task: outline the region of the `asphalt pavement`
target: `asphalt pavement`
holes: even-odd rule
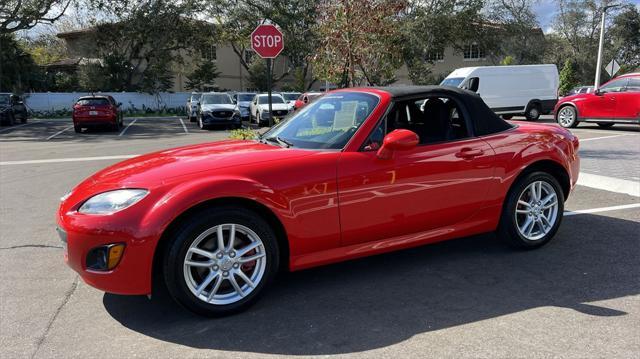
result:
[[[161,290],[152,297],[108,295],[83,283],[63,262],[61,246],[54,230],[59,197],[93,172],[128,157],[161,149],[228,138],[228,130],[203,131],[182,118],[125,119],[125,128],[118,132],[75,133],[68,120],[35,120],[23,126],[0,127],[0,358],[59,358],[92,357],[195,358],[332,355],[359,358],[538,358],[559,357],[582,358],[636,358],[640,347],[640,126],[616,126],[606,130],[586,124],[572,130],[581,140],[582,170],[579,185],[566,203],[567,212],[556,238],[548,245],[537,251],[514,251],[501,244],[491,233],[279,276],[271,291],[246,313],[219,319],[203,319],[176,306]]]

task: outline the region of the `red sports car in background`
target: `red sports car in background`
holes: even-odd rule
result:
[[[72,116],[75,132],[80,133],[82,128],[104,127],[108,127],[115,131],[119,130],[123,124],[123,116],[120,110],[120,104],[116,102],[112,96],[106,95],[98,96],[87,96],[79,98],[73,107],[73,112]]]
[[[300,95],[294,104],[294,110],[297,110],[302,108],[317,98],[323,95],[322,93],[312,92],[308,92]]]
[[[57,217],[59,235],[65,245],[65,261],[89,284],[107,292],[139,295],[152,293],[152,275],[161,275],[174,299],[190,310],[203,315],[223,315],[242,310],[255,301],[281,269],[296,270],[496,230],[498,237],[519,248],[538,248],[552,239],[561,224],[564,202],[576,183],[579,170],[578,141],[570,132],[559,127],[521,122],[508,123],[496,116],[475,93],[447,87],[353,88],[330,92],[254,140],[206,143],[151,153],[110,166],[85,180],[63,197]]]
[[[558,101],[554,110],[556,120],[562,127],[569,128],[576,127],[579,122],[591,122],[605,128],[610,127],[617,123],[632,124],[640,124],[640,73],[632,73],[619,76],[600,86],[596,91],[588,93],[581,93],[565,97]]]

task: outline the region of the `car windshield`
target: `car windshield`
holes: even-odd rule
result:
[[[190,99],[191,102],[197,102],[199,97],[198,95],[192,95]]]
[[[282,95],[286,101],[294,101],[301,95],[298,93],[286,93]]]
[[[378,103],[378,98],[371,94],[356,92],[340,92],[327,95],[306,107],[262,136],[265,141],[274,141],[278,143],[284,143],[291,146],[308,149],[342,149],[347,143],[370,114]]]
[[[6,94],[0,94],[0,105],[5,105],[10,103],[10,95]]]
[[[282,97],[278,95],[272,95],[272,104],[281,104],[285,103]],[[258,98],[258,104],[268,104],[268,95],[260,95]]]
[[[84,106],[100,106],[109,105],[109,103],[108,99],[104,98],[87,98],[83,99],[79,99],[77,102],[77,105]]]
[[[442,86],[446,86],[457,87],[461,84],[464,79],[463,77],[456,77],[454,78],[446,78],[439,84]]]
[[[225,94],[212,94],[208,95],[203,95],[202,100],[202,104],[232,104],[232,102],[229,96]]]
[[[238,94],[237,97],[238,102],[248,102],[252,101],[255,96],[255,94]]]

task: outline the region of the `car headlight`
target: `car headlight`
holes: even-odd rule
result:
[[[142,189],[121,189],[101,193],[94,196],[82,204],[82,205],[77,212],[88,214],[111,214],[124,209],[138,202],[148,194],[148,190]]]

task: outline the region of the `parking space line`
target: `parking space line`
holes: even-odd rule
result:
[[[577,184],[580,185],[597,189],[613,192],[625,194],[636,197],[640,197],[640,182],[627,180],[611,177],[592,174],[588,173],[580,172]]]
[[[37,122],[31,122],[29,123],[23,124],[11,126],[7,128],[0,130],[0,133],[15,129],[21,127],[27,126],[35,123]]]
[[[615,138],[624,136],[628,136],[631,134],[619,134],[621,135],[604,136],[592,138],[581,139],[580,141],[581,143],[584,142],[596,140],[606,139],[611,138]]]
[[[636,208],[640,208],[640,203],[633,204],[621,205],[616,206],[604,207],[590,209],[571,211],[565,211],[563,216],[569,216],[583,214],[597,213],[611,211],[629,209]]]
[[[63,158],[46,159],[40,160],[9,161],[4,161],[0,162],[0,166],[20,165],[33,164],[57,163],[70,162],[78,162],[91,161],[102,160],[125,159],[132,158],[140,155],[137,154],[131,154],[129,155],[100,156],[92,157]]]
[[[127,130],[128,130],[130,126],[134,124],[137,120],[137,118],[135,119],[133,119],[121,132],[118,136],[120,137],[124,135]]]
[[[59,135],[72,128],[73,128],[73,124],[72,126],[67,127],[64,129],[46,138],[47,141]]]
[[[183,120],[181,119],[183,118],[178,118],[180,122],[181,123],[184,130],[185,134],[188,134],[189,133],[187,128]]]

